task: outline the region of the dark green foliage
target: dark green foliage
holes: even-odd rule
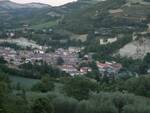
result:
[[[33,86],[32,89],[34,91],[46,92],[54,90],[54,86],[55,87],[53,82],[51,81],[50,77],[46,76],[44,77],[42,77],[41,81]]]
[[[78,101],[72,98],[67,97],[59,94],[50,94],[49,97],[52,102],[53,106],[54,104],[55,112],[58,113],[79,113],[132,113],[133,110],[133,113],[137,113],[134,111],[140,111],[140,113],[144,113],[148,113],[149,110],[150,100],[145,98],[138,97],[130,94],[116,93],[106,93],[102,92],[100,93],[95,93],[90,96],[88,100],[86,100]],[[137,106],[138,108],[135,107]],[[143,109],[143,112],[142,111]]]
[[[148,76],[143,76],[136,78],[132,78],[126,81],[125,84],[125,89],[129,92],[139,95],[143,96],[150,97],[150,77]]]
[[[26,99],[26,94],[25,96],[23,92],[22,92],[16,96],[14,95],[9,95],[9,97],[7,97],[5,104],[4,108],[5,106],[5,109],[6,113],[30,113],[30,108],[28,103]]]
[[[61,113],[59,112],[64,113],[74,113],[76,109],[78,102],[76,99],[62,96],[60,94],[60,96],[55,98],[54,100],[53,98],[53,104],[55,109],[55,113]]]
[[[138,72],[140,74],[147,74],[148,69],[150,69],[150,53],[146,53],[148,54],[146,55],[141,63],[140,65],[139,63],[139,67]]]
[[[89,79],[82,77],[77,77],[73,78],[66,83],[64,87],[64,90],[67,95],[75,98],[79,100],[86,99],[88,99],[89,96],[91,91],[96,91],[97,85],[95,82],[89,80]]]
[[[54,113],[54,109],[52,104],[51,104],[47,98],[39,98],[35,100],[31,108],[32,113]]]
[[[150,55],[148,52],[147,55],[143,58],[145,59],[135,59],[123,57],[116,57],[114,60],[121,63],[123,66],[132,72],[135,72],[141,75],[142,74],[147,74],[147,72],[150,67],[150,63],[149,58],[150,60]]]
[[[148,54],[146,55],[143,62],[150,66],[150,53],[146,53]]]
[[[139,98],[132,95],[123,94],[119,93],[98,93],[100,94],[95,94],[92,96],[91,96],[89,100],[85,101],[81,101],[78,105],[76,113],[94,113],[92,112],[96,113],[132,113],[132,109],[135,111],[139,109],[140,108],[136,108],[134,109],[134,106],[141,106],[142,109],[140,110],[139,111],[141,111],[141,112],[142,113],[142,110],[144,110],[145,107],[145,111],[149,111],[149,107],[150,103],[147,103],[148,101],[144,100],[146,99],[140,100]],[[146,103],[148,104],[144,104],[145,106],[141,105],[144,103]],[[149,112],[143,112],[146,113],[148,113]],[[137,113],[136,111],[135,113]],[[129,107],[131,108],[128,108]],[[128,112],[127,111],[128,109]]]
[[[116,57],[115,60],[116,61],[121,63],[126,69],[131,71],[132,72],[138,72],[139,71],[139,67],[142,63],[142,60],[140,59],[135,60],[131,58],[121,57]]]
[[[27,63],[20,66],[20,68],[28,72],[32,73],[32,74],[31,78],[32,77],[40,78],[42,74],[43,75],[49,75],[51,77],[57,78],[58,77],[67,76],[69,75],[65,73],[56,68],[49,65],[43,62],[41,62],[41,65],[37,64],[35,64]]]
[[[25,70],[20,70],[8,68],[6,65],[0,65],[0,69],[4,71],[2,72],[8,73],[6,74],[13,75],[23,77],[36,78],[40,78],[40,76],[35,76],[37,75],[33,74],[33,72]]]
[[[98,92],[104,91],[105,92],[115,92],[117,91],[125,93],[125,92],[132,93],[136,95],[138,95],[146,97],[150,97],[150,78],[149,76],[145,76],[133,77],[129,76],[128,78],[119,78],[115,80],[108,79],[108,81],[104,81],[103,79],[105,78],[100,79],[99,83],[98,84]]]
[[[3,111],[5,111],[4,107],[3,103],[4,104],[7,92],[8,88],[6,83],[1,81],[0,82],[0,113],[4,113],[2,112],[6,113]]]
[[[128,105],[124,107],[123,112],[124,113],[149,113],[150,112],[150,108],[149,105],[143,104],[144,105],[140,104],[142,105]]]
[[[10,92],[10,88],[9,84],[10,82],[8,78],[7,74],[3,73],[0,69],[0,113],[5,113],[4,102],[6,101],[9,90]]]
[[[42,65],[34,64],[34,65],[30,63],[27,64],[24,64],[20,66],[20,70],[16,69],[9,68],[8,66],[0,64],[0,69],[4,71],[3,72],[10,74],[8,75],[13,75],[21,77],[25,77],[29,78],[40,79],[42,75],[50,75],[48,76],[56,78],[64,76],[68,76],[69,75],[63,72],[58,69],[48,65],[46,63],[40,64]]]

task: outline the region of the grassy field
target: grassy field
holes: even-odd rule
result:
[[[10,79],[13,87],[17,87],[15,86],[19,83],[21,88],[28,89],[29,89],[35,84],[39,82],[39,80],[27,78],[15,76],[9,76]]]
[[[21,88],[28,90],[30,90],[34,84],[38,83],[40,80],[27,78],[15,76],[9,76],[10,79],[13,87],[16,87],[19,82]],[[57,93],[61,92],[63,85],[64,84],[59,83],[55,83],[55,87],[54,92]]]
[[[54,26],[57,25],[57,21],[51,21],[49,22],[40,24],[31,26],[31,28],[36,30],[44,28],[49,28]]]
[[[26,95],[29,100],[33,100],[39,97],[44,97],[49,95],[50,94],[58,94],[62,93],[62,90],[63,84],[59,83],[55,83],[55,87],[54,91],[46,92],[48,93],[39,92],[35,92],[31,90],[32,86],[37,83],[39,82],[39,80],[27,78],[14,76],[9,76],[10,79],[13,87],[14,88],[16,88],[16,87],[19,82],[21,89],[25,89],[26,91]],[[15,94],[19,94],[21,90],[16,90],[14,89],[13,92]]]

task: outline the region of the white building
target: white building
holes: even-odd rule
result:
[[[100,45],[104,45],[115,42],[118,40],[116,36],[115,38],[109,38],[105,39],[107,38],[103,39],[100,39]]]

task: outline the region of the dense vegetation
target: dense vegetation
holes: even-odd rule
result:
[[[139,31],[144,29],[147,28],[147,25],[143,22],[142,21],[138,21],[126,18],[118,17],[117,18],[112,16],[109,12],[109,10],[113,9],[117,9],[122,7],[126,2],[126,0],[106,0],[108,1],[101,2],[95,5],[85,9],[78,11],[74,13],[72,13],[66,16],[63,20],[61,24],[61,28],[62,27],[66,29],[75,33],[84,34],[90,32],[88,31],[96,30],[100,28],[110,28],[114,30],[115,31],[123,32],[132,31]]]
[[[149,113],[150,111],[150,102],[149,98],[139,97],[141,96],[136,96],[132,94],[128,94],[127,92],[121,93],[122,92],[118,92],[112,93],[114,92],[107,93],[102,91],[102,90],[98,93],[94,91],[93,93],[93,87],[90,86],[91,82],[86,79],[82,78],[75,78],[76,83],[74,83],[70,84],[70,88],[69,88],[67,92],[71,92],[71,95],[75,95],[78,94],[77,98],[81,96],[80,95],[84,96],[88,94],[88,99],[86,96],[86,100],[82,99],[78,100],[72,97],[69,97],[59,93],[50,93],[44,96],[35,96],[32,99],[28,97],[26,92],[25,90],[21,90],[16,93],[12,93],[13,91],[10,86],[10,82],[5,73],[1,72],[0,73],[0,104],[0,112],[3,113],[61,113],[71,113],[69,112],[78,113],[92,113],[90,112],[99,113],[138,113],[136,112],[145,113]],[[145,79],[138,78],[129,80],[127,84],[130,91],[136,93],[140,91],[140,92],[149,94],[149,89],[145,90],[143,86],[144,83],[146,88],[149,88],[148,83],[150,83],[148,78],[142,77]],[[91,89],[91,93],[85,92]],[[70,83],[74,80],[72,79],[70,82]],[[82,85],[82,82],[79,81],[84,81]],[[90,84],[88,85],[86,87],[86,84]],[[80,86],[84,86],[83,88]],[[66,90],[63,91],[66,92]],[[142,81],[144,82],[139,82]],[[138,88],[137,86],[138,83]],[[84,89],[83,91],[81,90]]]
[[[29,63],[28,64],[24,64],[20,66],[20,69],[14,69],[10,68],[6,65],[0,64],[0,69],[4,71],[4,72],[9,74],[10,75],[18,76],[22,77],[33,78],[38,79],[42,77],[43,76],[49,75],[51,77],[57,78],[63,76],[67,76],[69,75],[65,73],[56,68],[50,66],[45,63],[41,64],[43,65],[39,65],[37,64],[33,65]]]
[[[46,64],[39,65],[25,64],[20,67],[20,69],[31,71],[32,75],[26,75],[25,71],[19,71],[14,69],[10,69],[5,65],[6,63],[2,57],[0,60],[1,65],[0,72],[0,112],[3,113],[42,113],[40,112],[47,113],[68,113],[72,112],[77,113],[89,113],[94,112],[99,113],[138,113],[136,112],[149,113],[150,109],[149,107],[150,103],[149,97],[150,97],[150,76],[141,76],[137,77],[133,76],[125,76],[119,77],[115,79],[111,79],[106,76],[102,78],[94,73],[90,73],[90,76],[82,77],[77,77],[71,78],[66,76],[62,73],[56,72],[59,70],[55,70]],[[31,90],[25,90],[23,86],[19,88],[19,84],[14,88],[11,83],[9,79],[9,75],[21,76],[30,77],[38,77],[32,74],[40,74],[41,81],[32,86]],[[144,65],[149,65],[149,53],[143,60]],[[29,92],[33,92],[39,94],[41,91],[42,95],[35,95],[31,98],[34,94],[29,94]],[[61,84],[59,89],[55,89],[59,87],[55,85],[59,83]],[[91,64],[94,69],[95,69],[95,65]]]
[[[54,90],[54,84],[51,80],[49,76],[45,76],[43,77],[42,77],[41,81],[33,86],[32,89],[34,91],[46,92]]]
[[[20,27],[24,24],[29,24],[30,28],[17,29],[13,38],[24,37],[36,41],[38,44],[52,46],[46,51],[48,52],[60,47],[66,48],[70,46],[85,46],[85,50],[80,53],[81,56],[92,52],[94,60],[93,62],[88,64],[84,63],[80,63],[80,67],[88,66],[92,68],[93,72],[80,76],[72,77],[56,68],[41,61],[34,64],[29,63],[23,64],[18,67],[12,67],[0,56],[0,113],[150,113],[150,77],[147,72],[150,68],[150,52],[142,59],[135,60],[131,58],[123,58],[119,56],[114,56],[115,53],[126,44],[132,41],[132,33],[145,30],[147,27],[148,20],[144,21],[140,21],[119,17],[115,17],[109,13],[109,10],[121,8],[126,2],[126,0],[109,0],[98,3],[96,2],[98,1],[80,0],[75,3],[71,3],[61,7],[47,9],[47,8],[37,10],[33,9],[12,10],[6,19],[5,15],[0,16],[0,38],[4,39],[9,38],[7,34],[8,29],[16,28]],[[119,74],[112,78],[105,75],[102,77],[98,70],[95,61],[97,60],[102,62],[109,61],[115,61],[121,63],[124,67],[121,71],[126,71],[127,73],[120,75]],[[21,83],[24,81],[20,81],[16,84],[13,83],[12,76],[26,78],[33,80],[38,80],[31,87],[27,88]],[[101,38],[105,38],[119,36],[117,35],[122,33],[123,37],[118,37],[118,41],[104,45],[100,45],[99,40]],[[73,33],[82,34],[88,34],[87,40],[83,42],[71,39],[69,38]],[[6,42],[0,44],[3,47],[9,47],[18,50],[23,48],[15,44]],[[59,14],[65,14],[61,20],[61,15],[57,17],[50,16],[49,13],[51,10],[55,13]],[[57,59],[57,65],[62,65],[64,62],[61,57]],[[95,31],[99,33],[96,35]],[[54,24],[55,27],[51,28]],[[146,1],[150,0],[143,0]]]

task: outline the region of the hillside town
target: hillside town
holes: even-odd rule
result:
[[[71,47],[67,49],[59,48],[53,52],[51,52],[47,53],[44,49],[24,50],[15,50],[11,48],[7,47],[0,47],[0,57],[3,57],[8,63],[9,64],[16,66],[19,66],[26,63],[30,63],[34,64],[36,63],[40,64],[41,62],[45,62],[48,64],[56,67],[62,71],[63,71],[71,75],[71,76],[80,75],[84,75],[90,72],[92,72],[92,67],[82,66],[79,65],[82,63],[88,63],[93,61],[91,54],[85,55],[81,58],[80,59],[79,54],[83,48],[73,47]],[[96,64],[100,72],[104,77],[104,72],[108,72],[108,75],[112,75],[117,74],[122,67],[122,65],[115,62],[112,62],[100,63],[98,60]]]

